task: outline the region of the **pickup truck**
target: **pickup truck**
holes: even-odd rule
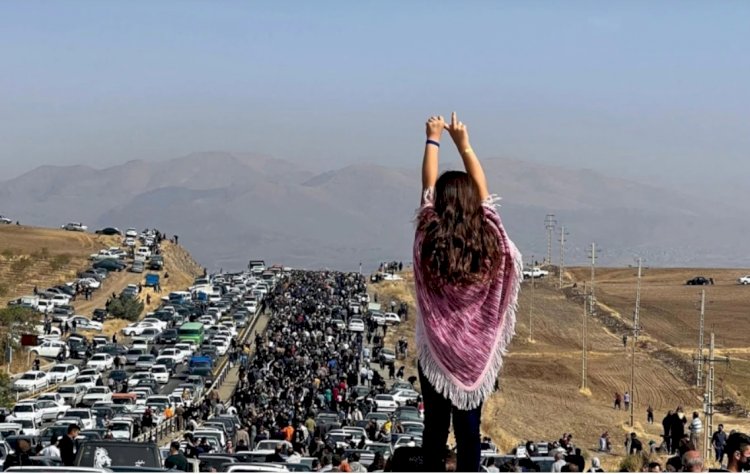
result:
[[[549,272],[538,267],[534,267],[532,268],[523,270],[523,279],[532,278],[540,278],[549,275]]]

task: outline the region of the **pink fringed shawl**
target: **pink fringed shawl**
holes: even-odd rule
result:
[[[423,373],[436,390],[450,400],[455,407],[464,410],[476,408],[494,391],[505,351],[514,334],[518,294],[521,280],[522,264],[520,252],[507,236],[495,207],[496,197],[490,197],[482,204],[485,218],[496,232],[503,251],[503,260],[500,273],[487,284],[443,288],[440,295],[425,286],[421,273],[421,247],[424,236],[420,231],[416,232],[414,244],[414,271],[418,310],[416,329],[416,342],[419,360]],[[434,189],[427,189],[417,217],[417,222],[424,218],[424,213],[432,211]]]

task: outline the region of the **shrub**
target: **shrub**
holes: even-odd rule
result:
[[[7,248],[2,251],[2,256],[7,260],[8,260],[12,259],[15,254],[13,250],[11,248]]]
[[[4,371],[0,371],[0,406],[7,408],[12,408],[15,403],[15,399],[14,394],[12,390],[12,382],[8,374]]]
[[[2,297],[7,296],[9,292],[9,288],[7,284],[1,283],[0,284],[0,297]]]
[[[18,273],[25,273],[33,264],[32,260],[28,257],[23,257],[19,259],[12,262],[11,267],[11,271]]]
[[[111,300],[107,308],[110,313],[115,317],[125,319],[131,321],[137,321],[144,309],[144,305],[138,298],[122,297],[118,297]]]
[[[58,271],[67,265],[71,262],[71,256],[68,254],[61,254],[54,256],[50,262],[50,268],[54,271]]]

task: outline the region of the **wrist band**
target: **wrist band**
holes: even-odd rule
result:
[[[435,146],[439,148],[440,147],[440,143],[437,141],[429,139],[426,140],[426,145],[430,145],[430,144]]]

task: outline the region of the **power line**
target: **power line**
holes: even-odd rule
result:
[[[562,289],[563,285],[563,279],[565,264],[564,265],[565,245],[565,237],[569,234],[565,230],[565,226],[561,226],[560,231],[560,236],[559,240],[560,244],[560,255],[559,278],[559,288]]]
[[[704,338],[705,316],[705,289],[701,290],[700,312],[699,329],[697,365],[696,387],[702,386],[703,372]]]
[[[642,258],[637,258],[638,268],[636,291],[636,300],[633,321],[633,336],[631,358],[631,369],[630,392],[631,399],[630,404],[630,426],[634,427],[635,388],[635,369],[636,365],[635,361],[636,357],[637,341],[640,330],[640,321],[639,323],[640,309],[641,279],[642,275]]]
[[[529,317],[529,334],[528,341],[533,343],[533,314],[534,296],[535,282],[536,278],[534,276],[534,270],[532,267],[531,276],[531,290],[530,294]],[[534,262],[534,256],[532,253],[531,257],[531,261]]]
[[[552,264],[552,246],[553,234],[557,221],[554,219],[555,215],[553,214],[547,214],[545,218],[545,227],[547,231],[547,257],[545,262],[548,266]]]
[[[597,251],[595,243],[592,243],[589,258],[591,258],[591,275],[590,288],[589,311],[590,314],[595,314],[595,270]]]

